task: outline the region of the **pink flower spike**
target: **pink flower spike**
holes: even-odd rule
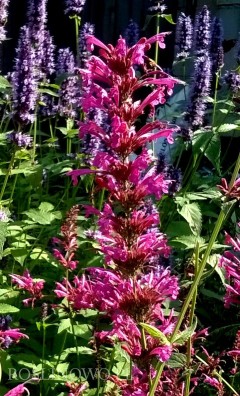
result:
[[[19,396],[23,395],[26,391],[29,396],[30,394],[28,390],[24,385],[25,384],[21,384],[11,390],[5,394],[3,395],[6,396]]]
[[[9,337],[13,339],[17,342],[18,341],[22,338],[29,338],[28,336],[18,331],[21,329],[16,328],[15,329],[11,329],[3,331],[0,330],[0,337]]]
[[[149,356],[156,355],[157,355],[160,361],[163,362],[164,362],[170,359],[172,352],[172,346],[170,345],[163,345],[165,346],[161,346],[154,349],[149,353]]]
[[[152,44],[157,41],[160,48],[164,49],[166,46],[164,42],[165,36],[169,35],[170,34],[172,33],[170,32],[165,32],[163,33],[159,33],[153,36],[148,39],[147,38],[146,44]]]

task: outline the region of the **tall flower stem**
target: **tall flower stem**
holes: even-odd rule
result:
[[[32,160],[33,164],[34,162],[36,152],[36,148],[37,134],[37,108],[36,110],[35,119],[34,123],[33,136],[33,147]]]
[[[192,341],[190,336],[187,343],[187,362],[186,362],[188,370],[186,375],[185,386],[184,396],[189,396],[190,388],[191,373],[190,370],[191,359]],[[194,316],[196,303],[197,297],[197,287],[193,295],[191,307],[190,311],[189,326],[191,327],[193,323]],[[195,250],[195,275],[196,275],[198,271],[199,253],[199,243],[197,242]]]
[[[207,248],[199,265],[199,268],[185,301],[180,312],[176,325],[170,339],[170,342],[173,342],[174,339],[179,330],[182,323],[185,317],[185,315],[197,289],[201,279],[213,246],[224,221],[226,216],[226,212],[223,207],[219,215],[213,231],[209,242]],[[150,388],[149,396],[153,396],[162,373],[165,363],[158,362],[156,368],[157,374],[153,380],[151,390]],[[240,154],[239,154],[231,180],[229,184],[229,189],[231,189],[236,179],[240,169]]]
[[[77,66],[79,66],[80,62],[80,58],[79,41],[79,29],[81,22],[81,18],[77,15],[74,16],[75,25],[75,29],[76,45],[77,62]]]
[[[212,120],[212,124],[214,127],[215,123],[216,110],[217,104],[217,90],[219,82],[219,79],[220,75],[218,71],[216,74],[215,86],[214,97],[213,113]]]
[[[0,194],[0,201],[2,201],[7,184],[9,177],[11,174],[12,169],[14,165],[15,157],[15,149],[14,149],[9,165],[2,187]]]
[[[47,328],[44,318],[42,324],[43,333],[42,350],[42,369],[43,379],[44,377],[45,360],[46,339],[46,326]],[[41,381],[40,390],[40,396],[44,395],[43,394],[43,381]]]

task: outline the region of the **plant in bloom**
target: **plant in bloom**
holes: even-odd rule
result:
[[[192,46],[193,36],[193,27],[192,22],[190,17],[181,12],[179,16],[177,21],[175,42],[177,47],[177,52],[176,57],[181,60],[186,58],[190,55],[190,51]]]
[[[234,239],[226,232],[225,243],[231,246],[232,250],[224,252],[219,261],[219,266],[224,268],[226,273],[226,278],[228,282],[226,285],[226,294],[224,298],[225,306],[228,307],[232,304],[240,305],[240,261],[239,257],[240,247],[240,240],[238,236]]]
[[[80,122],[80,137],[91,136],[100,140],[104,145],[106,151],[97,151],[91,162],[92,168],[69,171],[75,185],[78,181],[78,177],[87,174],[95,175],[96,188],[105,189],[108,193],[107,201],[101,210],[91,207],[86,208],[88,214],[92,213],[98,215],[97,230],[91,233],[98,245],[98,249],[104,257],[105,268],[88,268],[81,277],[75,276],[73,280],[65,279],[61,282],[57,282],[55,292],[59,298],[66,298],[73,310],[91,308],[103,312],[113,325],[109,330],[95,332],[94,336],[97,344],[106,342],[113,344],[118,340],[123,348],[140,367],[144,366],[149,375],[149,362],[155,356],[161,361],[168,361],[173,349],[169,342],[164,343],[146,333],[144,348],[140,323],[148,323],[157,327],[167,338],[173,330],[175,322],[173,311],[165,318],[162,305],[166,299],[175,300],[178,294],[178,279],[170,273],[169,269],[159,266],[159,258],[169,256],[170,252],[165,235],[158,230],[159,216],[153,205],[149,212],[149,196],[159,198],[167,192],[171,182],[162,171],[158,171],[151,150],[147,150],[147,143],[164,135],[172,142],[172,133],[177,129],[164,122],[155,120],[136,131],[135,125],[137,118],[142,114],[147,106],[151,107],[153,115],[156,105],[165,103],[167,95],[171,94],[175,85],[178,81],[161,70],[149,69],[145,53],[153,43],[157,42],[161,48],[165,48],[163,32],[149,39],[142,38],[133,46],[128,48],[124,39],[120,38],[115,48],[111,45],[107,46],[91,35],[86,36],[87,46],[90,51],[96,46],[100,48],[100,57],[92,55],[86,63],[87,69],[80,69],[83,88],[82,107],[85,112],[93,109],[108,119],[109,129],[102,126],[95,117],[87,117],[85,121]],[[155,88],[144,100],[134,100],[134,93],[142,87],[150,84]],[[143,78],[137,78],[134,66],[142,67],[145,73]],[[129,155],[142,146],[142,152],[134,158]],[[57,255],[62,263],[64,257],[58,250]],[[63,250],[72,250],[66,245]]]
[[[28,336],[24,334],[19,331],[21,329],[16,328],[12,329],[9,325],[11,323],[12,319],[10,315],[0,315],[0,348],[3,349],[8,349],[11,344],[16,343],[22,338],[28,338]]]
[[[65,0],[65,14],[76,15],[80,15],[83,10],[86,0]]]
[[[12,279],[12,282],[16,284],[19,289],[21,289],[25,290],[30,293],[31,297],[24,300],[23,301],[24,305],[28,306],[30,303],[32,307],[33,307],[36,300],[38,300],[42,298],[43,297],[42,292],[44,285],[45,281],[43,280],[34,280],[31,276],[28,270],[25,270],[22,276],[14,274],[10,275]]]
[[[20,148],[26,148],[31,147],[33,138],[29,135],[21,132],[15,132],[15,131],[7,134],[7,136],[8,140],[12,142],[17,146]]]
[[[6,35],[5,26],[8,14],[8,10],[9,0],[0,0],[0,43],[6,39]]]
[[[203,56],[209,51],[211,36],[211,21],[210,12],[207,7],[208,6],[204,5],[201,11],[197,14],[194,25],[194,39],[193,46],[194,54],[198,56]]]

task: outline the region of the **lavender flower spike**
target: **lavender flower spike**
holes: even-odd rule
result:
[[[128,47],[131,47],[137,43],[140,37],[140,30],[138,24],[131,19],[124,33],[124,38],[126,39],[126,43]]]
[[[66,7],[65,12],[65,14],[76,15],[80,15],[84,7],[86,0],[65,0]]]
[[[211,63],[210,58],[207,54],[203,57],[199,58],[195,61],[195,72],[194,74],[190,92],[190,102],[187,111],[186,119],[194,129],[196,129],[203,125],[204,115],[206,107],[206,98],[209,94],[211,78]]]
[[[7,18],[7,10],[9,2],[9,0],[0,0],[0,43],[6,39],[6,36],[5,25]]]
[[[148,10],[150,12],[156,12],[163,13],[166,9],[167,8],[165,4],[164,5],[163,0],[149,0],[148,3],[149,3]]]
[[[223,29],[221,21],[216,16],[213,20],[212,27],[211,39],[210,52],[212,60],[212,69],[213,75],[218,72],[223,65],[224,61],[224,53],[222,44],[223,38]]]
[[[90,58],[91,54],[88,50],[87,48],[86,37],[87,34],[92,35],[94,35],[95,31],[95,29],[94,25],[87,22],[86,21],[80,31],[79,38],[79,45],[80,63],[80,67],[83,68],[86,66],[86,63],[89,58]]]
[[[37,88],[36,63],[35,52],[31,44],[30,37],[30,31],[28,27],[24,26],[21,30],[17,51],[17,56],[15,60],[14,70],[12,74],[13,96],[13,113],[16,120],[23,124],[27,124],[35,120],[35,109],[38,95]]]
[[[188,57],[190,55],[191,45],[192,47],[193,33],[193,28],[191,18],[183,13],[181,13],[178,18],[177,22],[176,31],[176,40],[175,40],[177,48],[177,53],[176,57],[180,59],[184,59]]]
[[[9,133],[8,133],[7,137],[11,142],[15,143],[18,147],[22,148],[26,148],[31,146],[32,144],[32,140],[33,140],[31,136],[27,134],[20,132],[11,132]]]
[[[31,31],[32,39],[38,43],[40,41],[38,40],[43,41],[44,37],[44,31],[46,27],[47,17],[47,9],[46,11],[47,4],[47,0],[28,0],[28,9],[27,14],[28,22],[28,26]]]
[[[194,40],[194,44],[193,48],[194,50],[194,54],[198,56],[204,56],[209,49],[211,36],[211,27],[210,12],[205,4],[202,9],[198,15],[196,17],[194,27],[194,33],[195,31]]]

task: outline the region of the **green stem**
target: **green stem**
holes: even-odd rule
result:
[[[42,354],[42,369],[43,379],[44,377],[45,360],[45,356],[46,340],[46,327],[44,319],[42,324],[43,332],[43,337]],[[41,381],[40,390],[40,394],[41,396],[43,395],[42,390],[43,392],[43,381]]]
[[[216,106],[217,108],[217,91],[219,80],[219,72],[217,72],[216,75],[215,87],[214,96],[214,102],[213,111],[212,122],[212,126],[216,125],[215,124]]]
[[[15,158],[15,149],[12,154],[12,155],[7,172],[5,176],[5,177],[0,194],[0,201],[2,201],[7,184],[9,177],[11,174],[12,169],[14,164]]]
[[[220,213],[216,223],[211,237],[201,262],[197,273],[187,296],[180,313],[175,327],[170,339],[170,342],[173,342],[174,339],[179,330],[184,318],[190,303],[193,298],[201,279],[210,254],[213,246],[226,216],[225,210],[223,208]],[[153,396],[162,373],[165,363],[157,362],[156,368],[157,374],[153,380],[151,388],[148,396]],[[231,180],[229,184],[229,190],[233,185],[237,177],[240,169],[240,152],[235,165],[235,167]],[[224,201],[227,202],[227,200]]]
[[[79,42],[79,28],[81,21],[80,17],[76,15],[74,16],[75,24],[75,28],[76,42],[76,46],[77,62],[77,66],[81,65],[80,64],[80,59]]]
[[[36,150],[37,133],[37,109],[36,111],[34,124],[33,139],[33,146],[32,161],[34,163],[35,156]]]
[[[186,363],[187,367],[187,371],[185,383],[185,387],[184,396],[189,396],[190,388],[191,373],[190,369],[191,361],[192,341],[190,336],[187,342],[187,359]],[[192,326],[194,317],[196,303],[197,297],[197,287],[193,295],[191,307],[190,311],[189,326]],[[199,242],[197,242],[195,250],[195,274],[196,276],[198,270],[199,254]]]
[[[79,368],[80,366],[80,359],[79,350],[78,346],[77,339],[74,327],[72,312],[71,307],[69,307],[70,309],[70,315],[69,313],[70,319],[72,332],[74,339],[76,351],[77,357],[77,362]]]

